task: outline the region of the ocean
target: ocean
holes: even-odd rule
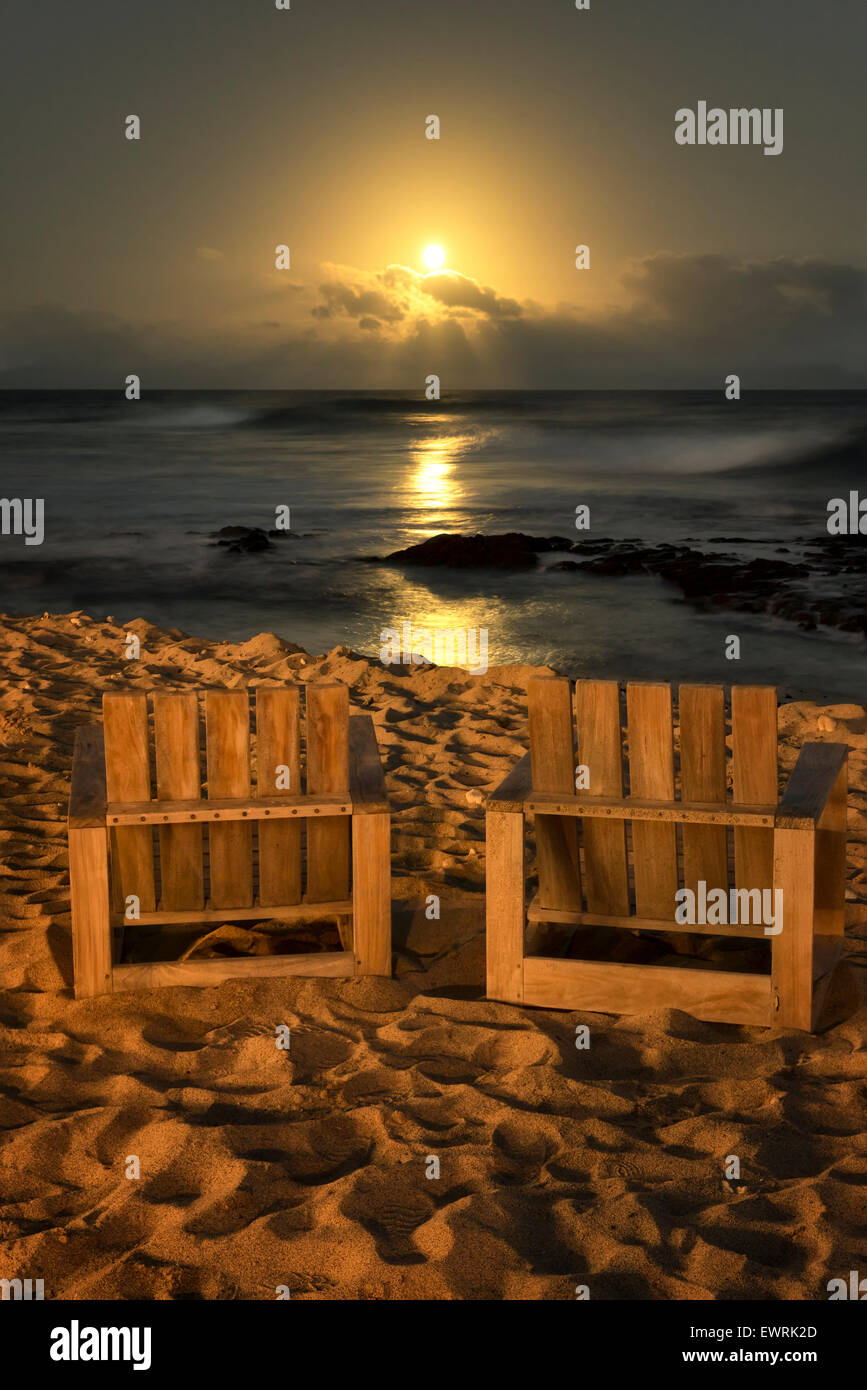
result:
[[[563,555],[540,554],[538,568],[513,572],[393,567],[369,560],[443,532],[520,532],[573,539],[633,538],[643,544],[689,544],[709,555],[737,553],[746,562],[827,535],[827,502],[859,486],[867,460],[867,392],[750,393],[731,403],[717,392],[467,392],[428,402],[409,392],[147,392],[134,403],[117,392],[0,392],[2,496],[45,499],[45,539],[38,547],[13,534],[0,537],[0,605],[5,613],[83,610],[126,623],[137,617],[208,638],[238,641],[269,630],[316,653],[341,645],[377,657],[383,630],[402,625],[487,631],[489,665],[528,662],[583,676],[774,683],[790,696],[864,701],[867,649],[863,635],[821,628],[807,633],[785,619],[690,604],[673,584],[649,575],[603,576],[552,570]],[[260,553],[232,553],[212,535],[225,525],[272,528],[279,507],[290,507],[291,534]],[[578,506],[590,507],[590,532],[574,529]],[[727,636],[740,636],[740,660],[726,659]]]

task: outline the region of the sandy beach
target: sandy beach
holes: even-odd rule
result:
[[[806,739],[850,744],[846,964],[841,968],[819,1035],[708,1024],[675,1010],[620,1017],[535,1010],[486,1001],[484,994],[484,800],[526,748],[526,681],[543,668],[511,665],[474,677],[455,669],[388,669],[343,647],[314,657],[266,632],[238,644],[208,642],[139,621],[124,626],[79,614],[0,619],[3,676],[0,688],[0,973],[3,989],[0,1023],[0,1276],[42,1278],[51,1299],[274,1299],[280,1285],[302,1299],[571,1299],[582,1284],[594,1299],[825,1299],[827,1281],[864,1266],[867,860],[867,712],[861,704],[787,703],[779,711],[785,772]],[[240,981],[214,988],[141,991],[77,1002],[73,999],[66,818],[74,730],[99,716],[103,691],[229,687],[327,678],[347,684],[353,711],[373,714],[392,806],[394,979]],[[255,931],[224,928],[217,950],[262,950]],[[141,660],[123,660],[125,632],[141,638]],[[578,1022],[591,1025],[590,1049],[573,1045]],[[275,1048],[275,1028],[290,1025],[291,1051]],[[740,1157],[741,1181],[723,1176],[728,1155]],[[441,897],[441,919],[427,920],[424,902]],[[141,1178],[125,1176],[130,1155],[140,1158]],[[439,1158],[440,1178],[426,1178],[428,1156]]]

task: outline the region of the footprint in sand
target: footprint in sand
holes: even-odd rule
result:
[[[303,1031],[299,1029],[293,1030],[290,1055],[293,1066],[293,1078],[296,1083],[309,1082],[345,1062],[352,1054],[355,1044],[337,1032],[315,1028]]]
[[[292,1126],[286,1138],[286,1150],[283,1164],[287,1173],[295,1182],[306,1185],[318,1185],[333,1181],[353,1171],[368,1161],[372,1144],[361,1127],[349,1117],[332,1115],[327,1120],[317,1120],[307,1124]]]
[[[360,1175],[352,1192],[347,1197],[341,1207],[344,1214],[364,1227],[376,1240],[378,1256],[389,1263],[404,1264],[424,1262],[427,1258],[416,1246],[412,1234],[434,1214],[435,1203],[424,1187],[427,1181],[424,1175],[422,1160],[418,1160],[402,1169]]]
[[[538,1128],[531,1119],[522,1118],[504,1122],[497,1126],[492,1135],[492,1144],[494,1151],[492,1174],[494,1181],[501,1184],[527,1184],[537,1180],[549,1155],[547,1139],[539,1133]]]
[[[412,1084],[410,1076],[406,1073],[382,1067],[364,1069],[349,1078],[342,1084],[343,1098],[347,1104],[354,1107],[374,1104],[395,1103],[410,1093]]]

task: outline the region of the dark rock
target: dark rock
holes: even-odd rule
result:
[[[509,569],[531,568],[537,564],[537,553],[571,549],[572,540],[561,537],[531,537],[518,532],[487,536],[479,533],[475,535],[462,535],[454,533],[442,533],[423,542],[392,553],[385,557],[386,561],[419,566],[447,566],[457,568],[486,568]]]
[[[245,553],[258,552],[271,548],[271,544],[265,532],[259,528],[249,528],[238,526],[228,526],[222,528],[214,534],[218,537],[217,544],[228,548],[228,553]]]
[[[637,556],[615,555],[608,555],[588,563],[585,567],[595,574],[605,576],[622,576],[640,571],[645,567]]]
[[[573,541],[571,537],[553,536],[552,537],[542,538],[527,537],[526,539],[534,544],[537,553],[552,552],[570,552],[573,548]]]
[[[839,617],[837,622],[833,625],[844,631],[851,631],[867,633],[867,614],[862,612]],[[823,621],[829,621],[823,615]]]

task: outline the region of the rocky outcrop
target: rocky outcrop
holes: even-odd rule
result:
[[[515,532],[498,535],[444,533],[386,556],[384,562],[416,566],[445,566],[457,568],[482,568],[511,569],[532,568],[538,563],[537,554],[555,551],[569,551],[572,545],[571,539],[562,537],[535,537]]]
[[[760,557],[747,560],[737,555],[717,552],[707,553],[687,545],[647,546],[632,540],[594,540],[573,546],[573,558],[551,567],[557,570],[581,571],[601,575],[649,574],[673,583],[690,602],[775,616],[796,622],[807,631],[820,625],[867,634],[867,542],[859,538],[830,537],[799,538],[789,547],[778,547],[775,554],[792,554],[792,559]],[[716,543],[756,544],[736,538],[719,538]]]
[[[565,536],[537,537],[513,532],[499,535],[465,535],[445,533],[377,559],[384,564],[520,570],[538,567],[540,555],[564,551],[569,557],[547,565],[548,571],[578,572],[615,577],[644,574],[658,577],[677,587],[687,600],[699,606],[713,606],[774,616],[798,623],[806,631],[821,626],[867,635],[867,538],[842,536],[799,537],[775,548],[774,554],[749,557],[720,550],[704,551],[694,543],[649,545],[637,538],[583,538],[576,542]],[[715,537],[708,544],[759,548],[757,540],[743,537]]]
[[[271,544],[265,532],[259,528],[249,528],[237,525],[223,526],[219,531],[212,533],[216,540],[216,545],[228,548],[228,553],[250,553],[262,551],[271,548]]]

